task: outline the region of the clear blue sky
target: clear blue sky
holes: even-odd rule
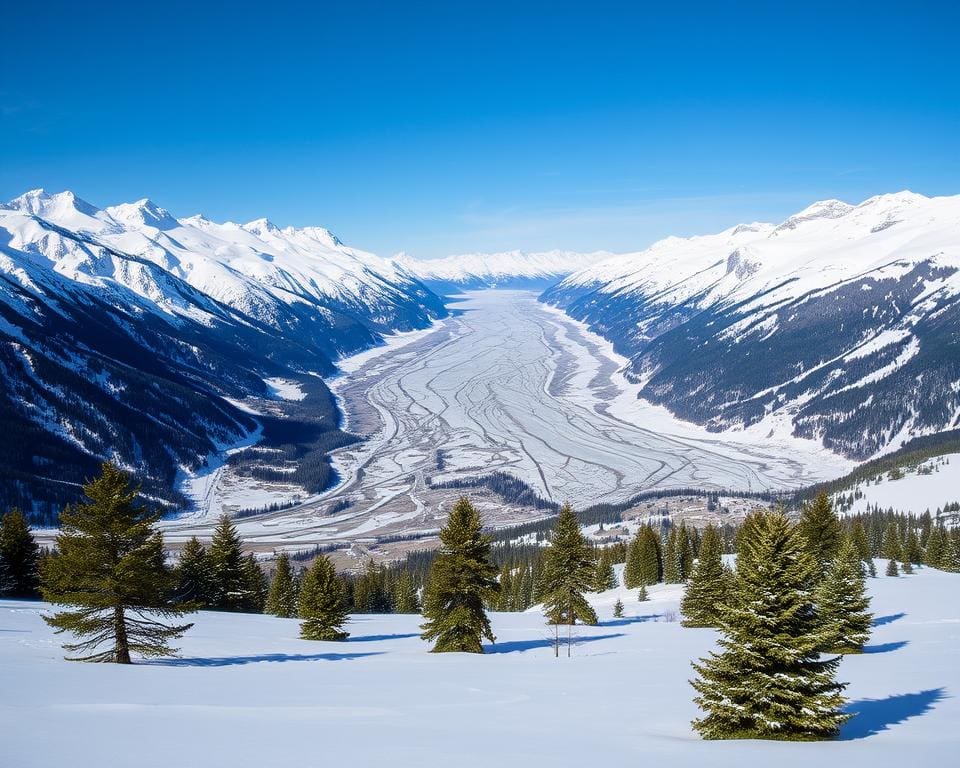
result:
[[[960,2],[882,2],[771,2],[391,3],[79,3],[10,3],[3,12],[0,52],[0,198],[7,199],[29,188],[70,189],[97,205],[150,197],[176,214],[238,220],[267,216],[280,225],[324,224],[350,243],[388,255],[402,249],[418,256],[509,248],[636,249],[663,235],[711,231],[743,220],[780,219],[818,198],[838,197],[854,202],[877,193],[907,188],[930,195],[960,192]]]

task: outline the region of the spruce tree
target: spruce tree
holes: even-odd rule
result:
[[[645,602],[649,600],[649,597],[646,585],[641,585],[638,594],[638,602]]]
[[[882,556],[894,560],[900,560],[903,556],[903,550],[898,528],[896,522],[891,520],[884,531],[883,542]]]
[[[624,611],[624,605],[620,599],[618,598],[614,605],[613,611],[613,615],[615,618],[619,618],[623,617]]]
[[[544,603],[544,612],[550,623],[572,625],[579,620],[586,624],[597,624],[597,614],[584,597],[584,593],[592,590],[595,574],[590,547],[580,529],[579,522],[570,505],[566,503],[559,513],[549,546],[544,553],[545,592]]]
[[[0,560],[4,565],[6,585],[0,591],[0,595],[15,598],[35,598],[39,596],[39,563],[40,551],[30,531],[25,516],[16,508],[4,515],[0,523]]]
[[[877,576],[876,566],[874,561],[872,558],[867,561],[867,565],[868,575],[872,578],[876,578]]]
[[[885,575],[889,577],[895,577],[899,576],[899,571],[896,560],[891,558],[888,562],[887,569],[886,567]]]
[[[682,521],[680,527],[677,533],[677,558],[679,574],[679,580],[684,583],[690,576],[693,570],[694,556],[694,552],[685,523]]]
[[[868,538],[862,522],[858,519],[854,523],[852,527],[850,536],[861,560],[865,562],[872,560],[872,554]]]
[[[904,563],[908,562],[912,564],[921,562],[923,553],[917,533],[914,527],[911,525],[908,530],[904,545]]]
[[[227,516],[223,514],[218,521],[208,553],[211,572],[211,592],[209,600],[209,607],[215,610],[228,611],[243,611],[247,609],[248,601],[248,583],[240,541],[236,528]]]
[[[901,569],[903,574],[909,575],[913,573],[913,569],[912,564],[909,559],[905,558],[901,565]]]
[[[420,608],[416,587],[409,572],[403,571],[399,576],[395,585],[394,611],[397,613],[408,614],[413,614],[418,613]]]
[[[461,497],[452,508],[446,525],[440,532],[441,547],[432,565],[425,590],[423,614],[426,621],[422,626],[424,640],[435,642],[432,652],[462,652],[483,653],[482,639],[495,640],[483,605],[496,597],[499,587],[495,578],[496,570],[490,559],[490,540],[483,533],[479,514],[467,497]]]
[[[936,568],[941,568],[945,557],[945,553],[949,551],[949,542],[944,527],[938,524],[932,527],[928,537],[923,559],[923,564]]]
[[[860,653],[869,638],[872,625],[872,615],[869,611],[870,601],[867,595],[862,561],[854,544],[849,540],[845,540],[822,581],[818,584],[814,596],[820,621],[828,636],[822,652],[834,654],[845,654]]]
[[[68,608],[43,619],[59,633],[68,632],[78,637],[76,642],[63,644],[66,651],[81,654],[67,658],[73,660],[130,664],[132,652],[148,658],[175,654],[168,642],[183,635],[193,624],[170,625],[162,623],[192,610],[192,606],[174,603],[170,598],[175,581],[166,566],[162,537],[152,528],[161,515],[151,513],[135,502],[139,490],[131,486],[128,476],[111,463],[104,463],[100,477],[82,486],[87,502],[61,513],[61,530],[56,541],[56,555],[45,558],[41,567],[42,593],[45,600]]]
[[[820,492],[812,503],[803,506],[799,523],[806,549],[817,565],[817,578],[822,578],[839,549],[843,538],[843,529],[826,492]]]
[[[680,582],[680,570],[678,557],[677,540],[677,527],[671,527],[663,552],[663,581],[668,584]]]
[[[269,583],[262,569],[253,554],[249,554],[244,558],[243,565],[244,583],[245,589],[243,609],[247,612],[256,613],[262,613],[269,593]]]
[[[299,602],[299,615],[301,619],[301,635],[303,639],[322,641],[343,641],[350,635],[341,629],[348,617],[348,613],[342,580],[337,576],[333,565],[327,556],[320,554],[306,573],[302,583]]]
[[[298,614],[298,603],[297,586],[291,569],[289,557],[285,552],[281,552],[278,556],[275,564],[273,577],[265,606],[266,613],[282,618],[295,618]]]
[[[175,583],[174,594],[176,601],[194,604],[199,608],[205,607],[211,598],[212,590],[212,574],[210,561],[206,550],[196,537],[192,537],[184,546],[181,551],[178,563],[174,571]]]
[[[728,598],[728,581],[722,560],[722,543],[718,530],[712,526],[708,526],[703,535],[700,547],[700,555],[695,564],[681,604],[681,611],[684,617],[682,624],[688,627],[716,627],[720,625],[720,618]]]
[[[603,550],[600,555],[596,563],[594,581],[592,591],[597,592],[602,592],[611,589],[616,588],[617,582],[615,572],[606,550]]]
[[[842,686],[833,678],[840,658],[822,660],[819,653],[828,640],[814,608],[810,588],[816,577],[817,565],[806,551],[807,541],[781,512],[763,512],[752,514],[747,536],[741,536],[737,569],[737,594],[722,617],[720,651],[693,665],[700,678],[691,682],[698,694],[696,701],[705,714],[692,724],[706,739],[755,738],[805,740],[833,738],[849,715],[842,713]]]
[[[662,556],[659,537],[650,525],[645,525],[640,533],[638,574],[640,579],[637,585],[654,585],[663,579]]]
[[[641,570],[642,552],[642,543],[643,527],[640,527],[632,539],[628,547],[623,575],[624,585],[629,589],[635,588],[641,584],[642,580]]]

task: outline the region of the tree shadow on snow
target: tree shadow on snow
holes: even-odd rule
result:
[[[400,633],[398,634],[364,635],[362,636],[350,636],[346,641],[350,643],[359,642],[369,642],[391,640],[419,637],[419,633]]]
[[[851,702],[843,710],[854,715],[841,729],[840,740],[852,740],[865,738],[879,733],[894,725],[901,723],[911,718],[920,716],[931,710],[936,703],[946,698],[945,688],[937,688],[914,693],[893,695],[883,699],[867,699]]]
[[[147,664],[166,666],[183,666],[216,667],[239,665],[264,662],[319,661],[333,661],[348,660],[381,654],[381,652],[367,652],[365,653],[328,653],[306,654],[289,654],[281,653],[247,656],[174,658],[146,661]]]
[[[651,621],[656,621],[661,618],[663,618],[663,614],[651,614],[639,616],[624,617],[598,622],[597,626],[606,627],[612,627],[625,626],[637,623],[641,623]]]
[[[906,616],[906,614],[901,612],[896,614],[888,615],[874,618],[872,622],[872,627],[877,627],[892,623]]]
[[[863,653],[868,654],[875,654],[886,653],[898,650],[908,645],[908,641],[897,641],[880,644],[863,646]]]
[[[538,639],[503,642],[484,645],[484,652],[490,654],[497,654],[519,652],[540,648],[551,648],[555,642],[553,637],[544,637]],[[622,632],[604,635],[573,637],[574,646],[585,643],[615,638],[624,636]],[[560,641],[562,646],[566,646],[566,637],[561,633]]]

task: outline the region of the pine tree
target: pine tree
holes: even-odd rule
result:
[[[396,582],[395,587],[394,609],[396,613],[409,614],[414,614],[419,612],[420,607],[416,588],[412,578],[409,572],[403,571],[399,576]]]
[[[16,598],[35,598],[39,596],[39,549],[29,529],[25,516],[16,508],[4,515],[0,523],[0,560],[4,565],[6,586],[0,591],[0,595]]]
[[[596,563],[594,580],[592,592],[602,592],[617,587],[617,582],[615,572],[606,550],[603,550],[600,555]]]
[[[872,625],[872,615],[869,611],[870,601],[867,595],[862,561],[852,541],[845,540],[822,581],[817,586],[814,597],[821,623],[828,636],[822,652],[836,654],[860,653],[869,638]]]
[[[619,618],[623,617],[624,613],[624,605],[620,599],[618,598],[614,605],[613,611],[613,615],[615,618]]]
[[[889,577],[895,577],[899,576],[899,571],[896,560],[891,558],[888,562],[887,569],[886,567],[885,575]]]
[[[895,521],[891,520],[884,532],[883,543],[882,556],[894,560],[900,560],[903,556],[903,550],[897,525]]]
[[[640,544],[638,574],[640,580],[637,585],[652,585],[661,581],[663,577],[662,555],[659,536],[650,525],[645,525],[640,533]]]
[[[649,597],[646,585],[641,585],[638,594],[638,602],[645,602],[649,600]]]
[[[718,530],[712,526],[708,526],[703,535],[700,548],[700,556],[696,562],[681,605],[681,611],[684,617],[682,624],[688,627],[718,627],[728,596],[728,581],[722,560],[722,543]]]
[[[451,510],[447,524],[440,532],[441,547],[432,565],[425,590],[423,615],[426,621],[422,626],[424,640],[435,641],[433,652],[462,652],[483,653],[481,639],[495,640],[483,605],[496,597],[499,586],[495,578],[496,570],[490,560],[490,539],[483,535],[480,516],[467,497],[461,497]]]
[[[681,522],[680,528],[677,533],[677,555],[679,578],[680,582],[685,582],[690,576],[693,570],[694,556],[693,549],[685,523]]]
[[[263,613],[269,590],[269,583],[262,569],[257,562],[253,554],[248,554],[243,561],[244,589],[244,599],[243,608],[246,612]]]
[[[342,582],[336,573],[332,563],[326,555],[320,554],[305,575],[302,584],[299,603],[299,615],[301,619],[301,635],[303,639],[323,641],[343,641],[350,635],[341,629],[348,617],[347,607]]]
[[[677,540],[677,528],[672,526],[667,538],[663,556],[663,581],[668,584],[680,582],[680,570],[678,557]]]
[[[817,565],[817,578],[822,578],[839,549],[843,538],[843,529],[826,492],[820,492],[812,503],[803,505],[799,525],[807,551]]]
[[[209,601],[212,593],[212,575],[210,561],[206,550],[195,536],[186,543],[181,551],[179,561],[174,571],[175,583],[174,594],[176,601],[194,604],[199,608],[205,607]]]
[[[915,528],[911,525],[908,530],[904,545],[904,563],[908,562],[912,564],[921,562],[923,553],[917,533]]]
[[[629,544],[623,575],[624,585],[629,589],[635,588],[641,584],[642,580],[641,570],[642,568],[642,539],[643,529],[641,526]]]
[[[856,549],[861,560],[865,562],[872,560],[872,554],[868,538],[862,522],[858,518],[853,525],[851,531],[851,539]]]
[[[908,575],[913,574],[913,569],[912,564],[909,559],[905,558],[901,566],[902,573]]]
[[[936,568],[941,568],[943,564],[945,553],[949,551],[949,544],[945,530],[942,525],[937,525],[932,527],[928,537],[923,559],[923,564]]]
[[[284,551],[278,555],[275,565],[274,572],[265,606],[266,613],[282,618],[295,618],[298,614],[298,597],[296,589],[296,585],[290,565],[289,557]]]
[[[552,625],[566,624],[568,628],[579,620],[586,624],[597,624],[597,614],[584,597],[584,593],[591,590],[595,576],[590,547],[581,532],[579,522],[570,505],[566,503],[559,513],[549,546],[544,553],[545,590],[544,613]],[[570,643],[568,638],[568,656],[570,652]],[[559,653],[558,645],[555,650]]]
[[[876,578],[877,576],[876,566],[874,561],[871,557],[867,562],[868,575],[872,578]]]
[[[78,641],[63,645],[68,652],[83,654],[69,658],[82,661],[131,663],[131,652],[148,657],[171,655],[176,652],[167,643],[181,636],[193,624],[167,625],[161,621],[179,617],[192,610],[192,606],[175,603],[169,599],[175,581],[166,566],[162,537],[152,528],[159,516],[136,504],[138,489],[132,487],[126,474],[110,463],[104,463],[100,477],[82,486],[88,502],[73,510],[65,509],[61,514],[61,531],[56,540],[57,554],[44,559],[41,567],[42,593],[46,601],[71,608],[43,618],[57,633],[68,632],[76,636]]]
[[[211,572],[211,590],[209,607],[215,610],[230,611],[246,611],[248,586],[240,540],[236,529],[228,517],[224,515],[219,518],[208,553]]]
[[[849,715],[842,713],[842,686],[833,678],[840,658],[820,660],[819,650],[828,642],[812,603],[810,586],[814,581],[818,566],[806,552],[807,541],[780,511],[754,513],[747,534],[740,537],[737,570],[737,594],[726,611],[722,623],[721,653],[713,653],[694,667],[700,677],[692,683],[698,694],[696,701],[705,714],[692,724],[706,739],[755,738],[802,740],[833,738]]]

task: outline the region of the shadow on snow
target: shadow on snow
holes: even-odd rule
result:
[[[880,644],[863,646],[863,653],[868,654],[877,654],[886,653],[898,650],[908,645],[908,641],[897,641]]]
[[[663,618],[663,614],[649,614],[647,615],[616,618],[609,620],[598,622],[597,626],[606,627],[610,627],[627,626],[635,623],[639,623],[657,620]]]
[[[936,703],[946,698],[945,688],[937,688],[914,693],[893,695],[883,699],[867,699],[851,702],[843,710],[854,715],[841,729],[840,740],[852,740],[864,738],[877,734],[911,718],[920,716],[931,710]]]
[[[551,636],[538,639],[503,642],[483,645],[484,653],[494,654],[520,652],[540,648],[552,648],[555,641]],[[572,642],[575,646],[580,644],[625,636],[622,632],[603,635],[574,637]],[[565,635],[561,634],[560,640],[561,646],[565,646],[567,641]]]
[[[348,660],[382,654],[379,652],[333,653],[301,654],[294,654],[278,653],[247,656],[175,658],[147,661],[143,663],[164,666],[184,666],[217,667],[266,662],[332,661]]]
[[[892,623],[906,616],[906,614],[901,612],[902,613],[893,614],[874,618],[872,624],[873,627],[877,627]]]

